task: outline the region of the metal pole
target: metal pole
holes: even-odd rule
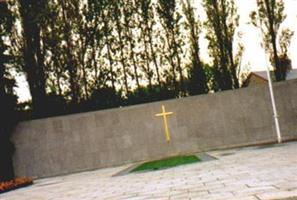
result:
[[[277,136],[278,143],[282,143],[282,139],[280,130],[279,121],[279,117],[276,106],[275,102],[275,98],[273,88],[272,82],[270,74],[268,64],[267,67],[267,74],[269,85],[270,94],[272,105],[274,116],[275,125]]]
[[[282,143],[282,139],[279,122],[279,117],[276,106],[274,93],[273,86],[271,78],[270,71],[268,63],[268,60],[265,49],[263,47],[264,51],[266,66],[266,70],[268,79],[269,87],[270,94],[273,111],[274,118],[276,131],[277,135],[277,139],[278,143]],[[262,27],[262,21],[260,20],[258,8],[256,9],[257,11],[258,19],[261,31],[260,32],[261,37],[264,38],[264,35]]]

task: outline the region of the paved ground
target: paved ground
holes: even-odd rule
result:
[[[116,168],[105,169],[59,177],[37,180],[33,186],[4,194],[0,195],[0,200],[87,200],[150,199],[200,199],[204,200],[211,199],[233,200],[234,199],[242,200],[295,199],[297,195],[297,142],[267,148],[246,148],[239,150],[234,150],[210,152],[210,155],[218,157],[218,160],[178,167],[160,171],[144,173],[132,174],[114,177],[111,176],[130,166],[124,166]]]

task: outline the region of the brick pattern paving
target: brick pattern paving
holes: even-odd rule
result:
[[[111,200],[128,200],[158,199],[175,200],[179,199],[226,200],[271,200],[291,198],[297,196],[297,143],[293,142],[278,147],[257,149],[258,148],[248,148],[244,150],[236,151],[232,154],[228,155],[228,151],[222,151],[210,152],[210,155],[219,156],[219,160],[182,166],[165,170],[152,172],[131,174],[123,176],[112,177],[112,175],[130,166],[125,166],[114,168],[104,169],[59,177],[37,180],[33,186],[0,195],[0,200]],[[224,154],[229,156],[220,156]]]

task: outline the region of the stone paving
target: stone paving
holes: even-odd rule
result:
[[[130,165],[114,168],[104,169],[58,177],[36,180],[34,185],[29,187],[0,195],[0,200],[120,200],[129,199],[133,200],[154,199],[166,200],[183,199],[200,199],[205,200],[209,199],[218,200],[260,200],[289,199],[293,200],[297,195],[297,142],[293,142],[282,145],[265,148],[259,148],[255,147],[222,151],[217,151],[209,152],[209,154],[218,158],[218,160],[187,165],[165,170],[151,172],[131,174],[122,176],[112,177],[115,174],[129,166]]]

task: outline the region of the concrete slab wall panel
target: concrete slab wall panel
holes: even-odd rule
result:
[[[132,162],[155,159],[180,154],[199,152],[208,150],[273,142],[277,141],[269,93],[267,86],[259,86],[207,95],[203,95],[174,100],[165,101],[114,109],[23,122],[19,124],[13,136],[13,140],[16,146],[14,161],[16,176],[46,177],[119,165]],[[277,107],[279,111],[281,130],[285,140],[292,140],[297,139],[297,80],[274,84]],[[168,117],[169,129],[171,136],[171,143],[166,143],[162,118],[154,116],[161,111],[161,105],[165,105],[167,110],[175,113]]]

